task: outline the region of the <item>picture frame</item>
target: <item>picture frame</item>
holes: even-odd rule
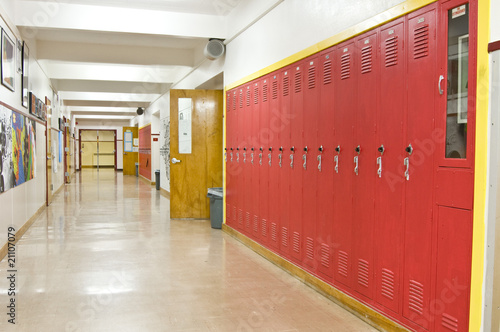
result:
[[[22,105],[27,108],[29,103],[29,66],[30,52],[26,42],[23,42],[22,63]]]
[[[16,39],[16,69],[17,73],[22,73],[22,68],[23,62],[22,64],[23,49],[23,45],[21,41],[22,40]]]
[[[12,40],[8,35],[4,29],[2,29],[2,33],[1,40],[2,43],[1,48],[1,71],[2,85],[3,85],[12,91],[15,91],[16,60],[15,52],[16,48],[15,44]]]

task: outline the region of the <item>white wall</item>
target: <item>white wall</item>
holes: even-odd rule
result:
[[[243,78],[321,41],[326,39],[356,24],[374,16],[390,8],[403,2],[402,0],[340,0],[336,1],[326,0],[305,1],[301,0],[287,0],[280,4],[260,20],[228,44],[224,72],[226,85],[233,83]]]
[[[46,195],[46,172],[45,125],[37,123],[36,128],[36,167],[35,178],[17,187],[11,189],[4,193],[0,194],[0,209],[1,213],[0,224],[0,247],[6,243],[7,235],[6,237],[7,228],[11,226],[18,230],[42,207],[45,205]],[[30,67],[29,76],[30,80],[29,89],[39,98],[44,100],[46,96],[53,98],[53,93],[49,80],[40,67],[35,57],[36,52],[30,52]],[[15,79],[15,93],[0,85],[0,100],[14,108],[21,114],[29,114],[29,110],[23,107],[21,101],[21,74],[16,74]],[[0,13],[6,20],[0,19],[0,26],[4,29],[14,42],[18,39],[23,41],[23,38],[15,26],[6,24],[14,20],[10,19],[14,14],[14,7],[11,1],[2,0],[0,3]],[[59,176],[53,177],[55,190],[63,183],[64,179],[63,174]],[[30,51],[36,49],[36,45],[27,40]],[[58,117],[60,111],[58,106],[55,112],[55,116]]]
[[[117,138],[117,169],[122,171],[123,167],[123,127],[128,127],[130,124],[128,120],[101,120],[79,119],[75,119],[75,138],[77,139],[74,144],[77,144],[77,158],[76,156],[77,163],[76,168],[79,169],[79,130],[83,129],[100,130],[116,130]]]

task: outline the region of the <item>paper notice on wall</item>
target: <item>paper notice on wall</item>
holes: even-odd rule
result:
[[[466,14],[466,5],[462,5],[453,9],[452,10],[452,19],[454,19],[458,17],[462,16]]]
[[[134,138],[133,143],[134,146],[139,146],[139,139],[138,138]]]

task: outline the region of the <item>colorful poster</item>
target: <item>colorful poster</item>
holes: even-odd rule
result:
[[[24,120],[24,116],[14,112],[12,114],[12,158],[14,173],[15,187],[26,182],[24,163],[25,165],[25,144],[27,135]]]
[[[25,118],[26,120],[25,124],[27,133],[28,133],[27,139],[25,143],[25,156],[26,156],[24,160],[28,162],[25,163],[25,169],[26,181],[34,179],[36,175],[36,123],[33,119]]]
[[[14,187],[14,177],[12,161],[12,111],[3,107],[0,107],[0,194]]]

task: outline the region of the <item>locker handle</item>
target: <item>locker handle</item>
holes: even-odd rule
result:
[[[259,163],[261,167],[262,165],[262,159],[263,155],[261,152],[259,155]]]
[[[377,173],[379,178],[382,178],[382,157],[378,157],[377,160],[377,165],[379,165],[379,167]]]
[[[290,154],[290,158],[291,162],[290,161],[290,166],[293,170],[294,162],[294,154]]]
[[[302,158],[304,162],[303,161],[303,166],[304,170],[307,170],[307,154],[304,154]]]
[[[318,161],[318,169],[320,173],[322,170],[322,155],[318,155],[317,159]]]
[[[268,155],[269,163],[268,163],[271,168],[272,165],[272,155],[270,152]]]
[[[359,175],[359,157],[357,156],[355,156],[354,159],[355,166],[354,171],[356,175]]]
[[[227,164],[228,159],[227,158],[227,152],[225,152],[224,155],[224,159]]]
[[[246,162],[246,152],[244,152],[243,155],[244,159],[243,160],[244,165]]]
[[[409,166],[410,164],[409,159],[408,157],[404,159],[404,165],[406,166],[405,177],[408,182],[409,180]]]
[[[251,163],[253,166],[254,162],[254,154],[252,151],[251,156]]]
[[[444,80],[444,76],[442,75],[440,75],[438,85],[439,94],[442,95],[443,95],[444,91],[442,88],[442,81]]]
[[[239,156],[239,152],[236,153],[237,159],[237,163],[239,163],[240,157]]]
[[[279,154],[278,159],[279,157],[279,167],[282,168],[282,154]]]
[[[230,161],[233,162],[233,152],[231,152],[230,155]]]
[[[335,167],[335,171],[338,175],[339,171],[339,157],[338,155],[334,157],[335,164],[337,165]]]

